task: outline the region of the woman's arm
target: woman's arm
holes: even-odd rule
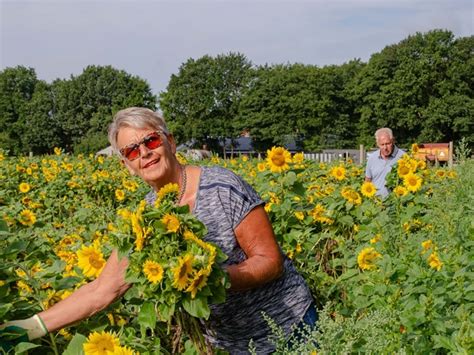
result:
[[[52,307],[38,314],[49,332],[53,331],[67,326],[81,320],[89,317],[104,309],[125,293],[128,289],[131,286],[125,282],[125,272],[129,261],[125,258],[119,259],[117,251],[114,250],[108,260],[103,270],[97,279],[81,287],[71,295],[65,299],[59,302]]]
[[[235,230],[236,238],[238,243],[248,258],[241,263],[228,266],[227,271],[230,277],[231,285],[231,290],[242,291],[258,287],[279,277],[283,271],[283,259],[270,222],[263,206],[257,206],[242,220]]]

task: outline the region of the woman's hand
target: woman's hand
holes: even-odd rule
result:
[[[236,238],[240,246],[248,258],[240,264],[230,265],[227,269],[231,282],[231,290],[242,291],[257,287],[280,277],[283,271],[283,258],[275,238],[271,224],[265,211],[263,206],[257,206],[245,217],[235,230]]]
[[[115,249],[108,260],[103,270],[97,279],[81,287],[68,297],[47,310],[43,311],[39,315],[43,321],[48,331],[53,331],[64,327],[89,317],[104,309],[125,293],[128,289],[131,286],[125,282],[125,273],[128,265],[128,261],[125,257],[119,260],[118,253]]]

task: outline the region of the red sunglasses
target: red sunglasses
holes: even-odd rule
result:
[[[152,150],[156,149],[163,144],[162,136],[163,132],[159,131],[155,131],[144,137],[140,142],[126,146],[120,150],[121,155],[128,159],[130,162],[140,157],[141,154],[140,147],[143,143],[147,149]]]

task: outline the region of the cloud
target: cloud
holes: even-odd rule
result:
[[[87,65],[110,65],[146,79],[156,92],[164,90],[171,74],[177,73],[179,66],[189,58],[198,58],[206,54],[215,55],[232,51],[243,53],[255,64],[297,62],[316,65],[339,64],[354,58],[369,59],[370,55],[418,31],[423,32],[436,28],[450,29],[456,36],[472,36],[472,4],[470,0],[409,0],[395,1],[387,0],[279,1],[261,0],[255,1],[237,0],[114,1],[110,0],[92,1],[1,1],[1,68],[22,65],[33,67],[40,78],[48,81],[80,74]]]

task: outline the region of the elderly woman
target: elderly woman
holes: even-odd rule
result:
[[[180,164],[176,157],[176,142],[167,129],[164,121],[160,115],[148,109],[132,107],[118,112],[109,128],[109,140],[113,147],[120,155],[123,163],[132,175],[137,175],[153,189],[145,198],[148,203],[153,203],[157,190],[169,183],[177,183],[180,188],[177,204],[189,206],[192,213],[207,226],[208,233],[204,240],[217,244],[228,257],[224,266],[230,278],[231,287],[227,294],[225,303],[211,306],[211,316],[205,327],[207,338],[215,347],[223,348],[232,353],[246,353],[251,339],[259,353],[267,353],[274,350],[267,338],[271,331],[262,316],[263,311],[288,333],[295,326],[305,324],[314,325],[316,314],[309,289],[288,258],[284,256],[276,242],[272,227],[263,206],[264,202],[246,182],[230,171],[220,167],[202,167]],[[109,258],[103,271],[97,279],[81,287],[68,298],[27,320],[9,322],[8,325],[16,325],[27,329],[30,340],[88,317],[102,310],[127,291],[130,286],[124,279],[127,261],[119,258],[115,250]]]

